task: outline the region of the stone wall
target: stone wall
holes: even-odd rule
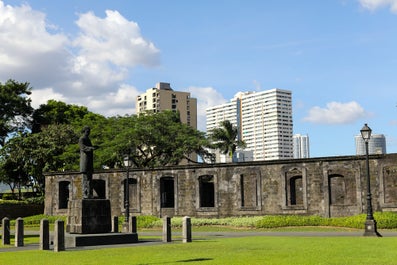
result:
[[[214,217],[283,214],[319,215],[327,217],[355,215],[366,211],[366,163],[365,156],[343,156],[335,157],[315,158],[220,164],[201,164],[159,168],[151,170],[141,170],[133,169],[129,171],[129,182],[130,214],[135,215]],[[373,205],[374,211],[397,211],[397,154],[370,155],[370,169]],[[82,192],[81,184],[82,175],[75,172],[64,172],[46,175],[45,215],[66,215],[68,200],[81,198]],[[111,200],[112,216],[124,215],[124,190],[127,172],[123,170],[108,170],[94,173],[94,196]]]

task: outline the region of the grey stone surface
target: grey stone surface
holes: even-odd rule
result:
[[[24,222],[22,218],[17,218],[15,224],[15,247],[20,247],[24,246]]]
[[[133,181],[130,187],[130,213],[136,216],[140,215],[169,216],[212,217],[243,216],[283,214],[317,215],[327,217],[349,216],[366,212],[365,187],[366,172],[364,156],[342,156],[305,159],[298,159],[236,163],[192,165],[167,167],[148,170],[130,169],[130,177]],[[370,168],[373,211],[397,211],[397,154],[370,155]],[[69,200],[82,199],[81,183],[83,174],[76,172],[61,172],[46,176],[45,214],[54,215],[67,215],[67,209],[59,208],[59,183],[63,181],[70,182]],[[105,170],[93,173],[93,180],[102,185],[103,194],[111,201],[111,216],[121,216],[124,212],[124,188],[125,170]],[[210,176],[208,184],[213,186],[212,198],[203,204],[203,186],[200,180],[203,176]],[[173,186],[167,186],[168,190],[164,191],[163,178],[172,179]],[[168,200],[166,208],[162,200],[172,195],[174,200]]]
[[[55,221],[54,232],[54,252],[58,252],[66,250],[65,249],[65,225],[63,220],[57,220]]]
[[[182,230],[182,241],[185,243],[192,242],[192,231],[191,218],[187,216],[186,215],[183,219]]]
[[[10,243],[10,222],[9,218],[5,217],[2,220],[2,245],[9,245]]]
[[[69,209],[68,214],[67,225],[66,229],[68,233],[89,234],[98,233],[110,233],[112,228],[111,217],[110,201],[105,199],[83,199],[81,200],[71,200],[69,203]]]
[[[171,218],[167,216],[163,217],[163,224],[162,241],[165,242],[170,242],[172,241],[171,230]]]
[[[40,222],[40,232],[39,249],[42,250],[49,250],[50,248],[50,239],[49,224],[49,220],[47,219],[41,219]]]

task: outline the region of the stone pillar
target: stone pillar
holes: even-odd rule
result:
[[[129,229],[130,233],[137,233],[137,217],[135,216],[131,216],[129,220]]]
[[[54,230],[54,250],[55,252],[64,251],[65,249],[65,232],[64,221],[60,220],[56,220]]]
[[[16,219],[15,230],[15,247],[20,247],[24,246],[24,226],[23,219],[19,217],[19,218]]]
[[[2,220],[2,244],[5,245],[9,245],[10,243],[10,222],[9,218],[5,217]]]
[[[165,242],[171,242],[171,218],[167,216],[164,216],[163,221],[163,228],[162,241]]]
[[[183,219],[182,235],[183,239],[183,243],[192,242],[192,233],[191,228],[192,230],[191,222],[191,218],[187,216],[186,215]]]
[[[112,229],[111,231],[115,233],[118,233],[119,232],[118,217],[119,216],[113,216],[112,221]]]
[[[41,219],[40,224],[40,236],[39,249],[42,250],[49,250],[50,248],[50,241],[49,224],[49,220],[47,219]]]

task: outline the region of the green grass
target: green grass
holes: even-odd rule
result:
[[[349,237],[267,237],[254,236],[238,238],[218,238],[214,237],[201,240],[196,240],[191,243],[185,244],[178,242],[148,246],[137,244],[131,247],[115,248],[104,248],[92,250],[55,252],[51,251],[41,251],[37,250],[16,252],[5,252],[0,254],[2,264],[55,264],[59,265],[66,264],[93,264],[97,265],[104,264],[179,264],[183,263],[194,264],[270,264],[274,265],[281,264],[307,265],[314,264],[372,264],[396,264],[397,256],[397,238]]]

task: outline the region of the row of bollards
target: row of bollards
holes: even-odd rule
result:
[[[54,238],[53,236],[54,252],[65,251],[65,225],[63,220],[56,220],[54,226]],[[50,238],[49,223],[48,219],[42,219],[40,222],[40,229],[39,250],[50,250]],[[24,222],[22,218],[17,218],[15,225],[15,247],[20,247],[24,246]],[[192,226],[190,217],[186,216],[183,218],[182,229],[182,241],[185,243],[192,242]],[[2,219],[2,245],[10,245],[11,232],[10,229],[10,219],[6,217]],[[166,215],[163,219],[163,227],[162,242],[172,242],[171,231],[171,218]],[[130,218],[128,226],[128,230],[133,233],[137,233],[137,220],[135,216]],[[112,231],[114,232],[118,232],[118,218],[114,216],[113,220]]]
[[[186,215],[183,219],[182,226],[182,239],[183,243],[193,242],[192,241],[192,230],[191,232],[192,227],[191,222],[191,218],[187,216]],[[170,242],[172,241],[171,230],[171,218],[167,216],[166,215],[163,219],[163,224],[162,241],[165,242]]]
[[[53,239],[54,247],[54,251],[56,252],[65,250],[65,240],[64,221],[60,220],[56,220],[54,227],[54,241]],[[40,231],[39,250],[50,250],[50,242],[49,221],[46,219],[42,219],[40,222]],[[22,218],[17,218],[15,225],[15,247],[24,247],[24,222]],[[11,232],[10,229],[10,219],[6,217],[2,219],[2,245],[10,245]]]

